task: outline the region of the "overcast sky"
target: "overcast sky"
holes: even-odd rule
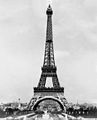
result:
[[[45,13],[47,8],[48,4],[47,0],[0,0],[0,102],[4,102],[17,101],[21,97],[21,101],[29,101],[33,95],[33,87],[37,85],[40,78],[41,72],[41,66],[43,65],[44,51],[45,38],[47,17]],[[77,100],[80,102],[90,102],[97,103],[97,0],[52,0],[52,7],[54,12],[53,17],[53,31],[54,43],[55,55],[56,63],[58,71],[57,72],[60,83],[64,88],[64,95],[69,102],[77,102]]]

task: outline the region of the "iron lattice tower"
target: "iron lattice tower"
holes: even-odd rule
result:
[[[45,51],[44,57],[44,61],[42,69],[42,71],[39,83],[38,82],[38,87],[36,88],[45,88],[46,80],[47,77],[51,77],[52,78],[53,88],[60,88],[60,84],[58,80],[57,73],[56,74],[57,69],[55,65],[54,55],[53,42],[52,26],[52,16],[53,12],[51,7],[49,4],[49,7],[48,7],[46,12],[47,16],[47,25],[46,36]]]
[[[46,12],[47,16],[47,24],[46,35],[45,50],[44,58],[43,67],[41,69],[42,71],[40,79],[37,87],[34,87],[34,95],[32,99],[30,101],[28,105],[28,109],[31,109],[31,106],[34,110],[34,107],[37,102],[37,101],[41,101],[42,98],[45,99],[45,97],[50,97],[52,98],[53,96],[53,100],[55,98],[63,104],[65,105],[67,101],[64,97],[64,88],[59,86],[61,85],[60,84],[58,80],[57,73],[57,69],[55,63],[54,56],[53,41],[52,26],[52,16],[53,12],[51,6],[49,5]],[[46,87],[46,80],[49,76],[50,77],[52,78],[53,87]]]

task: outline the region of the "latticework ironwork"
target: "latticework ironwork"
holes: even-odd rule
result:
[[[46,83],[46,78],[48,77],[52,77],[52,81],[54,89],[55,88],[59,88],[60,86],[56,72],[57,69],[56,69],[54,57],[53,41],[52,28],[52,16],[53,12],[51,7],[50,4],[46,12],[47,16],[47,25],[46,38],[45,49],[44,62],[43,64],[41,77],[38,85],[38,88],[44,88]]]
[[[34,111],[35,106],[38,106],[37,102],[42,100],[40,99],[43,99],[45,102],[45,96],[47,100],[48,98],[48,100],[52,98],[57,100],[57,102],[60,101],[58,102],[62,105],[60,106],[66,106],[64,105],[68,102],[67,101],[64,97],[64,88],[59,86],[61,85],[60,84],[58,80],[57,73],[56,74],[57,69],[55,64],[54,55],[53,42],[52,27],[52,16],[53,12],[51,7],[50,4],[46,12],[47,16],[47,25],[46,36],[45,51],[44,58],[43,67],[41,69],[42,71],[40,79],[37,87],[34,87],[34,96],[31,100],[28,105],[28,109],[32,110],[30,109],[33,109]],[[47,77],[51,77],[52,79],[52,81],[53,87],[46,87],[46,81]]]

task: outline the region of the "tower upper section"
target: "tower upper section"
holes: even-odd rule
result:
[[[51,67],[56,68],[55,65],[54,55],[53,44],[53,38],[52,25],[52,16],[53,12],[51,6],[49,5],[46,11],[47,17],[47,22],[46,35],[45,51],[44,59],[43,68],[43,69],[46,68],[50,69]]]
[[[47,16],[47,24],[46,37],[46,41],[50,42],[50,40],[51,42],[53,38],[52,31],[52,16],[53,12],[51,6],[49,5],[46,12]]]
[[[42,71],[39,83],[38,82],[38,87],[33,90],[35,90],[34,92],[39,90],[39,92],[41,88],[41,91],[56,92],[54,91],[64,92],[64,89],[60,87],[60,84],[58,80],[57,73],[56,74],[57,70],[55,63],[54,56],[53,40],[52,24],[52,16],[53,12],[51,6],[49,5],[46,11],[47,17],[47,22],[46,35],[45,50],[44,58],[44,62],[42,67]],[[46,88],[46,79],[50,77],[51,78],[52,78],[53,87],[51,88]]]

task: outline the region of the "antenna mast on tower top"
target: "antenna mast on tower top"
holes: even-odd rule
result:
[[[52,0],[48,0],[47,3],[47,7],[49,3],[51,6],[52,4]]]

